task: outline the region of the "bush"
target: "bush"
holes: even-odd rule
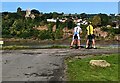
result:
[[[106,27],[104,26],[100,29],[103,31],[107,31],[110,30]]]
[[[115,28],[112,28],[108,31],[111,33],[116,34],[120,34],[120,29],[119,28],[113,29]]]
[[[39,31],[38,39],[39,38],[42,40],[47,39],[51,39],[51,33],[49,31],[43,30],[45,31]]]
[[[86,34],[87,34],[86,29],[87,25],[82,25],[80,26],[82,30],[82,32],[81,37],[84,38],[85,38]]]
[[[61,29],[57,29],[55,32],[55,39],[59,39],[63,37],[63,33]]]

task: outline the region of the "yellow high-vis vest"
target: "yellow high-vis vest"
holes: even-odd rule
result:
[[[92,35],[94,30],[92,25],[88,25],[90,26],[87,26],[87,35]]]

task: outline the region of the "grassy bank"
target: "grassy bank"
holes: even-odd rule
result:
[[[69,46],[58,45],[44,46],[33,46],[35,47],[31,46],[23,46],[15,45],[11,45],[9,46],[4,46],[1,48],[0,49],[7,50],[18,50],[22,49],[20,50],[25,49],[58,49],[69,48]]]
[[[69,81],[118,81],[118,54],[110,54],[112,55],[108,55],[96,56],[82,59],[70,58],[66,60],[65,61],[67,69],[66,72],[68,82]],[[111,64],[111,66],[106,68],[94,67],[89,64],[89,61],[94,59],[100,59],[105,60]]]
[[[71,47],[68,45],[26,45],[28,46],[24,45],[10,45],[8,46],[4,46],[0,47],[0,50],[3,50],[1,49],[6,50],[14,50],[27,49],[68,49]],[[116,48],[114,49],[118,48],[119,49],[118,45],[117,47],[111,46],[101,47],[103,46],[96,46],[98,50],[99,49],[111,49]],[[82,49],[85,49],[85,46],[81,46]],[[73,49],[75,49],[75,46],[73,46]]]
[[[3,39],[4,43],[5,46],[10,45],[18,45],[31,44],[63,44],[70,45],[71,42],[71,38],[65,39],[58,39],[54,40],[48,39],[44,40],[34,39],[20,39],[16,38],[18,39],[12,38],[3,38],[2,41]],[[119,41],[115,40],[110,40],[112,39],[107,40],[103,39],[99,40],[96,39],[96,44],[100,45],[104,45],[115,44],[119,44]],[[86,44],[86,39],[81,39],[81,44]]]

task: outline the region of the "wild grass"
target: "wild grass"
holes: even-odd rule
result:
[[[70,81],[118,81],[118,54],[111,54],[109,55],[105,54],[107,55],[97,56],[91,57],[82,59],[70,58],[66,60],[65,61],[66,66],[67,68],[66,67],[67,71],[66,69],[67,80]],[[99,59],[105,60],[111,64],[111,66],[109,67],[104,68],[98,67],[94,67],[89,64],[90,59],[91,60],[95,60],[94,59],[98,60]]]

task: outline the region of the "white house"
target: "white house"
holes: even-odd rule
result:
[[[54,19],[47,19],[47,22],[56,22],[58,20]]]

